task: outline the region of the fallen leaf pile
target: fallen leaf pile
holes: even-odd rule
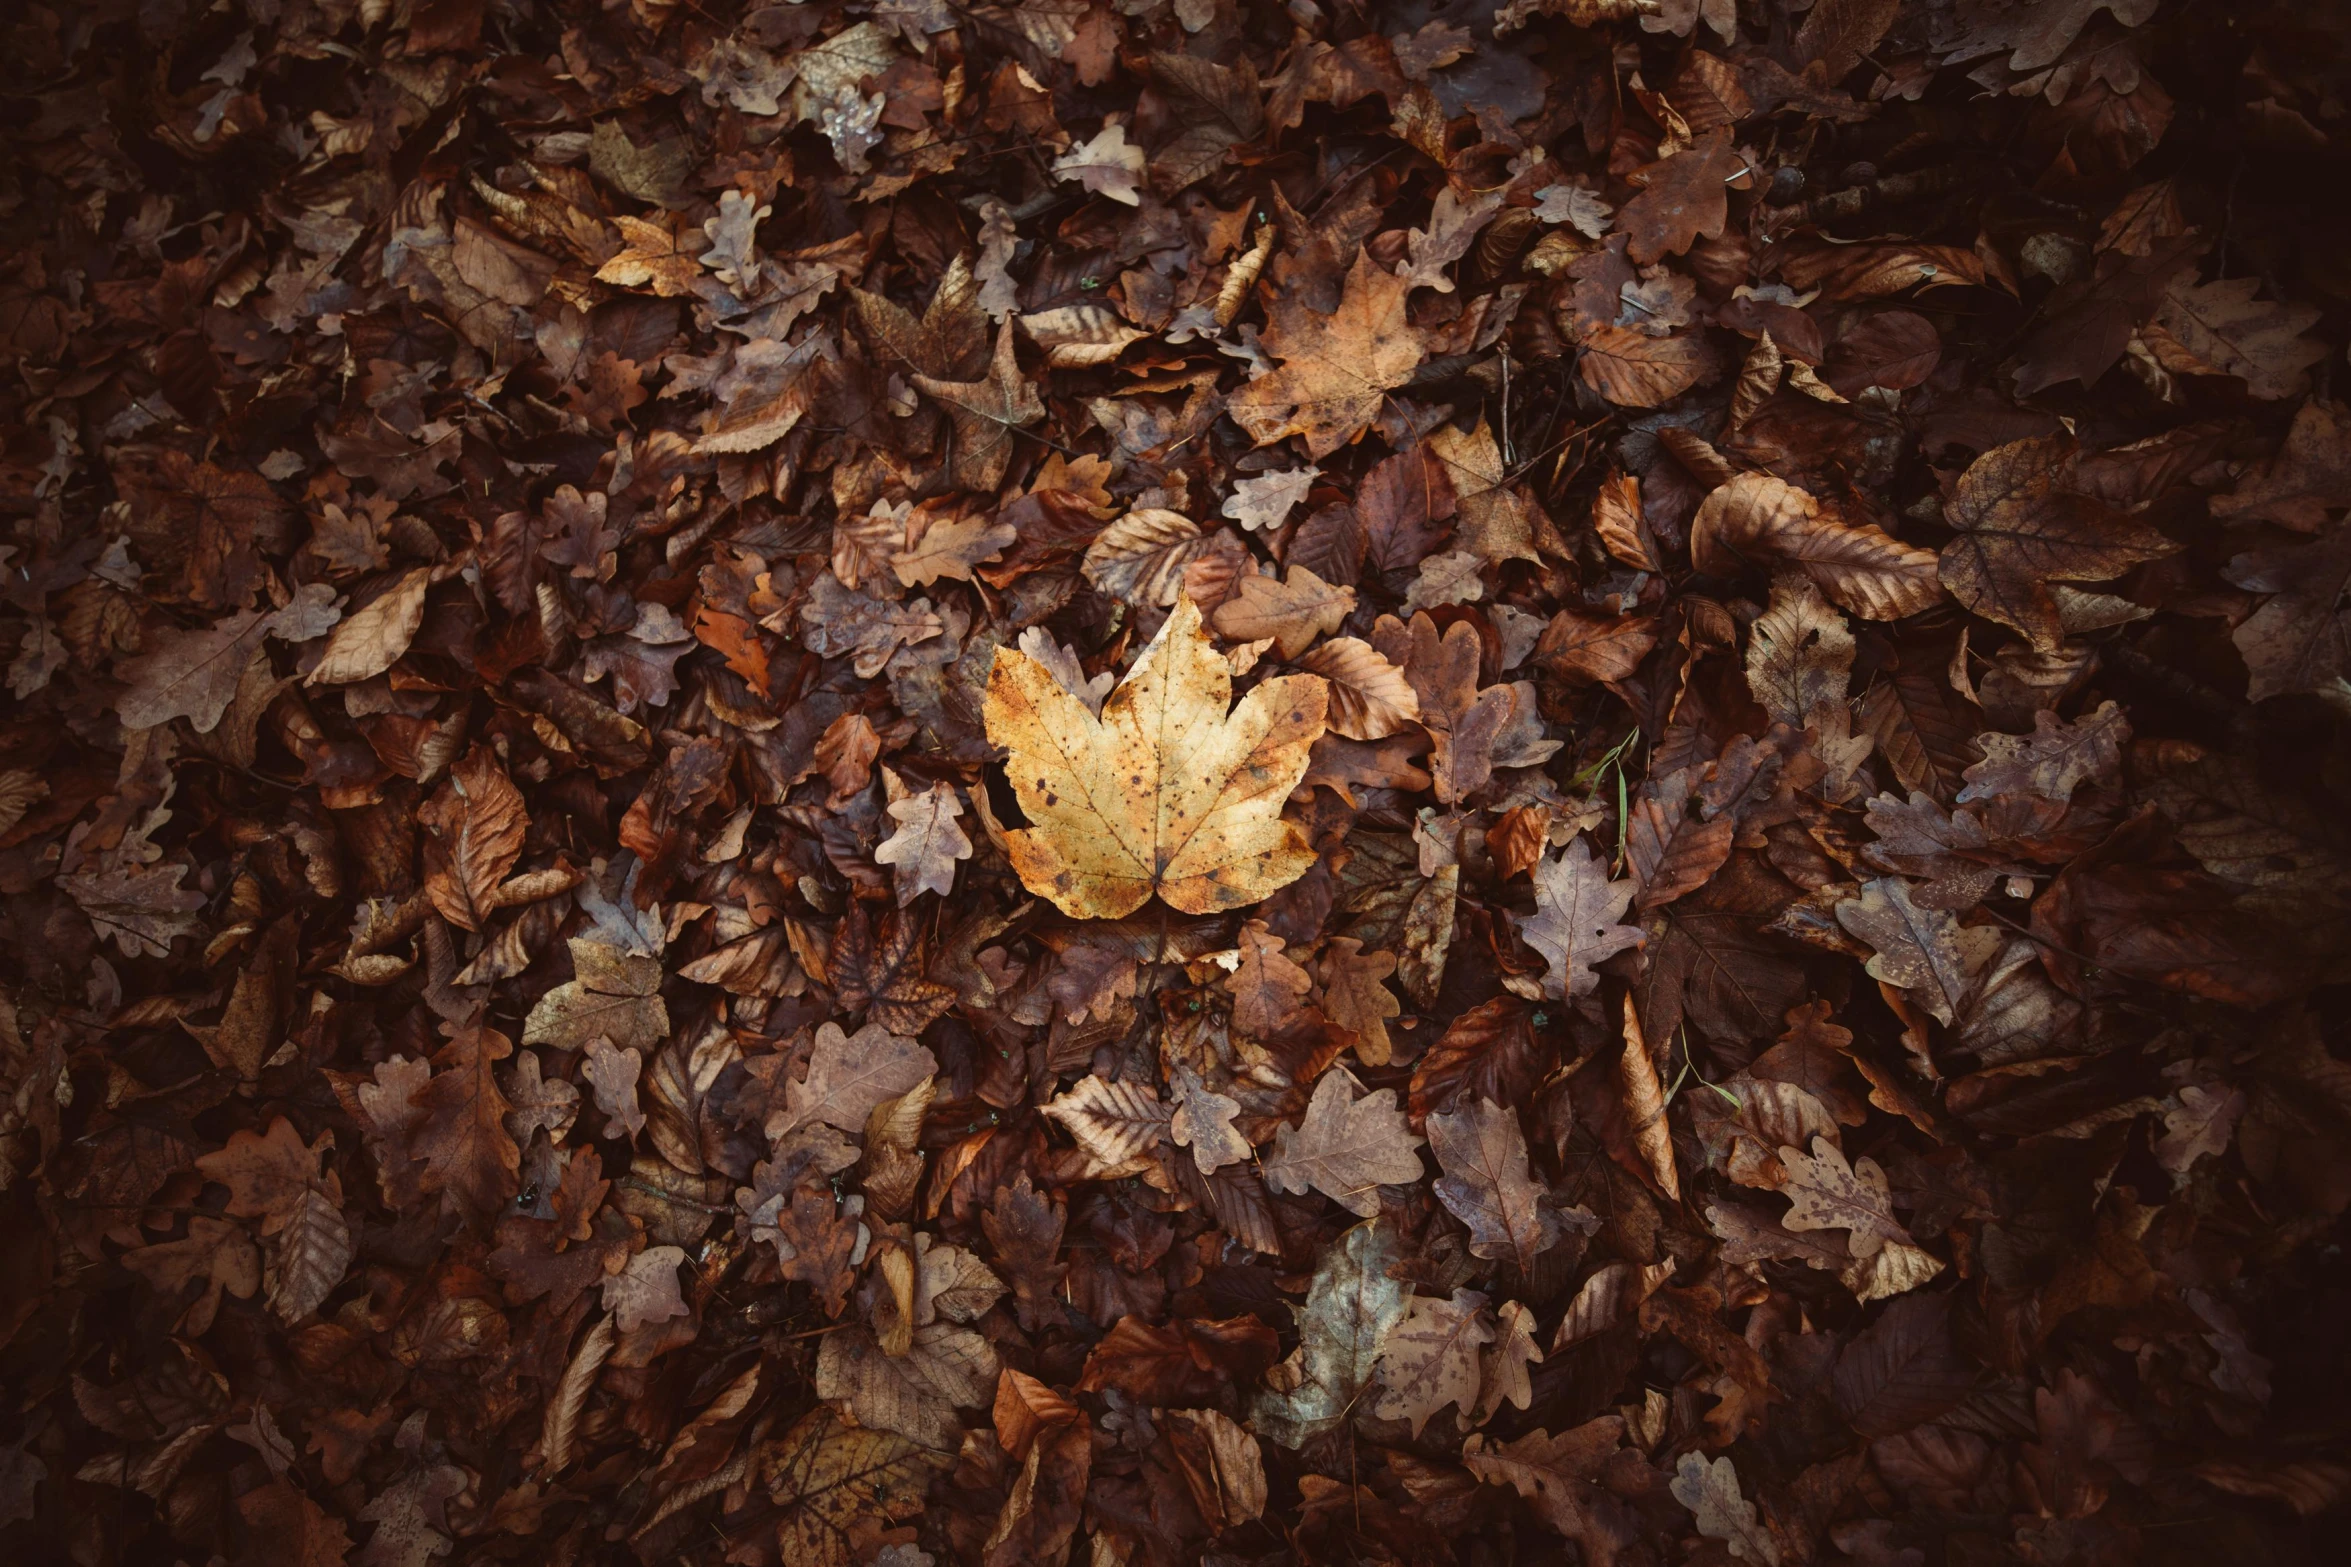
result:
[[[16,1562],[312,1567],[511,1563],[1941,1567],[2324,1562],[2351,1497],[2351,810],[2351,21],[2340,6],[2200,0],[808,0],[26,0],[0,17],[0,402],[0,1554]]]

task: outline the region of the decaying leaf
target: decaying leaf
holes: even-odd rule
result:
[[[1262,1436],[1292,1449],[1345,1423],[1373,1379],[1382,1342],[1406,1313],[1410,1289],[1389,1276],[1388,1269],[1401,1255],[1393,1223],[1382,1219],[1354,1226],[1323,1252],[1301,1311],[1299,1348],[1267,1376],[1267,1386],[1251,1407],[1252,1422]]]
[[[1728,1458],[1709,1459],[1698,1453],[1685,1453],[1680,1460],[1670,1487],[1673,1497],[1694,1514],[1699,1532],[1711,1539],[1722,1541],[1734,1557],[1766,1567],[1777,1567],[1783,1558],[1778,1543],[1758,1521],[1754,1505],[1744,1498],[1736,1469]]]
[[[1373,1410],[1380,1416],[1408,1420],[1416,1437],[1431,1417],[1450,1403],[1465,1418],[1475,1406],[1481,1378],[1480,1347],[1491,1340],[1494,1328],[1486,1318],[1484,1297],[1473,1291],[1457,1290],[1449,1301],[1417,1296],[1407,1302],[1404,1316],[1387,1330],[1379,1349],[1380,1397]]]

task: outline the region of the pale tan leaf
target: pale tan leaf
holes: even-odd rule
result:
[[[1793,1231],[1840,1229],[1848,1231],[1848,1245],[1855,1258],[1866,1258],[1888,1243],[1908,1243],[1908,1232],[1893,1215],[1890,1190],[1883,1170],[1869,1157],[1849,1165],[1843,1153],[1825,1136],[1815,1136],[1811,1155],[1792,1145],[1780,1148],[1779,1157],[1788,1177],[1782,1191],[1793,1204],[1783,1221]]]
[[[868,1116],[882,1102],[898,1097],[936,1073],[939,1065],[929,1050],[870,1021],[851,1036],[829,1020],[819,1026],[805,1077],[785,1084],[786,1107],[771,1112],[764,1131],[772,1143],[799,1127],[820,1123],[861,1134]]]
[[[897,900],[902,908],[926,891],[945,896],[953,891],[957,863],[970,857],[974,847],[957,821],[963,810],[953,785],[940,781],[924,791],[890,803],[886,810],[898,827],[875,849],[875,862],[894,868]]]
[[[1782,1558],[1778,1543],[1759,1522],[1753,1505],[1744,1499],[1736,1470],[1727,1456],[1708,1460],[1702,1453],[1683,1453],[1670,1488],[1673,1497],[1694,1514],[1698,1531],[1708,1538],[1723,1541],[1732,1555],[1760,1567],[1777,1567]]]
[[[646,1118],[639,1099],[638,1087],[642,1069],[642,1053],[635,1048],[619,1049],[609,1039],[600,1036],[586,1045],[584,1069],[599,1110],[607,1119],[608,1128],[617,1128],[622,1134],[632,1138],[646,1127]]]
[[[1087,142],[1079,143],[1054,161],[1053,172],[1058,181],[1077,181],[1088,191],[1134,207],[1140,204],[1140,183],[1148,165],[1144,149],[1127,142],[1125,125],[1111,121]]]
[[[1431,555],[1421,560],[1414,580],[1407,591],[1403,613],[1410,617],[1426,609],[1476,601],[1484,596],[1485,586],[1482,575],[1483,562],[1479,554],[1468,549]]]
[[[1509,559],[1537,560],[1533,542],[1538,519],[1533,503],[1507,468],[1499,444],[1484,417],[1466,432],[1449,423],[1441,424],[1424,439],[1428,451],[1442,463],[1457,497],[1456,525],[1470,552],[1483,562],[1498,565]]]
[[[1631,1318],[1645,1299],[1671,1277],[1675,1264],[1671,1260],[1646,1267],[1620,1262],[1605,1264],[1579,1287],[1578,1292],[1563,1314],[1551,1346],[1554,1353],[1602,1333]]]
[[[1220,514],[1238,522],[1244,530],[1261,531],[1276,529],[1295,506],[1304,500],[1321,470],[1310,465],[1302,468],[1269,472],[1236,481],[1233,492],[1223,503]]]
[[[1018,540],[1018,530],[1008,524],[979,517],[944,517],[925,520],[911,542],[891,555],[889,564],[902,586],[928,586],[942,577],[969,582],[977,564],[995,559]]]
[[[1316,638],[1334,633],[1353,609],[1357,598],[1352,588],[1327,584],[1301,564],[1290,566],[1286,581],[1280,582],[1269,576],[1251,575],[1241,578],[1235,593],[1217,608],[1213,621],[1219,634],[1229,640],[1247,642],[1273,638],[1283,658],[1295,661]]]
[[[1303,1121],[1297,1126],[1283,1125],[1276,1134],[1275,1152],[1264,1165],[1265,1180],[1275,1191],[1300,1194],[1314,1188],[1361,1217],[1379,1212],[1379,1185],[1417,1183],[1424,1171],[1417,1150],[1422,1140],[1410,1133],[1392,1088],[1364,1094],[1355,1078],[1342,1067],[1332,1067],[1318,1081]]]
[[[1613,880],[1580,833],[1557,857],[1538,862],[1532,873],[1537,912],[1521,921],[1521,935],[1528,945],[1547,959],[1546,994],[1555,999],[1572,999],[1598,988],[1596,964],[1646,939],[1638,928],[1620,923],[1637,889],[1630,880]]]
[[[679,1246],[654,1246],[634,1254],[620,1272],[607,1275],[601,1284],[604,1308],[612,1314],[619,1332],[626,1336],[641,1327],[690,1313],[681,1293],[676,1269],[685,1261],[685,1251]]]
[[[512,1107],[504,1119],[508,1132],[519,1145],[528,1145],[535,1134],[543,1130],[551,1143],[560,1144],[576,1119],[580,1097],[576,1088],[562,1077],[544,1078],[537,1053],[525,1050],[517,1055],[509,1095]]]
[[[1022,328],[1045,351],[1050,369],[1083,369],[1113,363],[1128,346],[1150,335],[1126,322],[1108,303],[1079,302],[1020,316]]]
[[[2175,1176],[2184,1176],[2200,1158],[2226,1152],[2235,1127],[2250,1102],[2245,1092],[2218,1084],[2186,1084],[2174,1094],[2175,1103],[2165,1111],[2163,1132],[2154,1140],[2153,1150],[2159,1162]]]
[[[1745,357],[1734,386],[1729,415],[1729,429],[1734,432],[1755,416],[1770,400],[1782,384],[1786,361],[1768,329]]]
[[[1500,210],[1504,193],[1497,188],[1465,197],[1450,183],[1435,196],[1427,228],[1412,228],[1407,235],[1407,258],[1397,264],[1396,270],[1412,287],[1429,287],[1446,294],[1454,291],[1454,283],[1442,270],[1464,256],[1480,231]]]
[[[345,617],[329,635],[319,662],[306,679],[309,684],[351,684],[368,680],[388,670],[407,651],[421,625],[433,572],[421,567],[411,571],[368,605]]]
[[[1178,1066],[1173,1073],[1174,1108],[1168,1122],[1168,1133],[1176,1146],[1189,1148],[1201,1173],[1206,1175],[1230,1165],[1247,1163],[1254,1155],[1251,1146],[1232,1124],[1242,1108],[1238,1100],[1210,1090],[1190,1067]]]

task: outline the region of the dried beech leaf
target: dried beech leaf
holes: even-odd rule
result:
[[[329,636],[320,660],[307,678],[311,684],[348,685],[373,678],[388,669],[406,653],[422,623],[427,593],[434,574],[427,568],[411,570],[372,602],[345,616]]]
[[[1420,698],[1401,669],[1369,644],[1355,637],[1341,637],[1321,642],[1298,661],[1298,667],[1327,681],[1329,730],[1356,742],[1385,739],[1420,716]]]
[[[1848,526],[1823,515],[1820,503],[1804,491],[1766,474],[1740,474],[1708,495],[1691,524],[1692,559],[1703,570],[1733,576],[1747,565],[1791,565],[1812,579],[1839,606],[1870,619],[1893,620],[1921,612],[1940,598],[1934,553],[1900,543],[1873,526]]]

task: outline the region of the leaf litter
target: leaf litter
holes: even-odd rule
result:
[[[2,529],[0,1185],[11,1263],[0,1291],[0,1549],[29,1562],[980,1564],[2326,1561],[2351,1484],[2339,1324],[2351,1142],[2341,1026],[2351,963],[2351,425],[2343,410],[2342,25],[2325,7],[1530,0],[1494,7],[1078,0],[1040,6],[281,0],[72,8],[43,0],[7,18]]]

